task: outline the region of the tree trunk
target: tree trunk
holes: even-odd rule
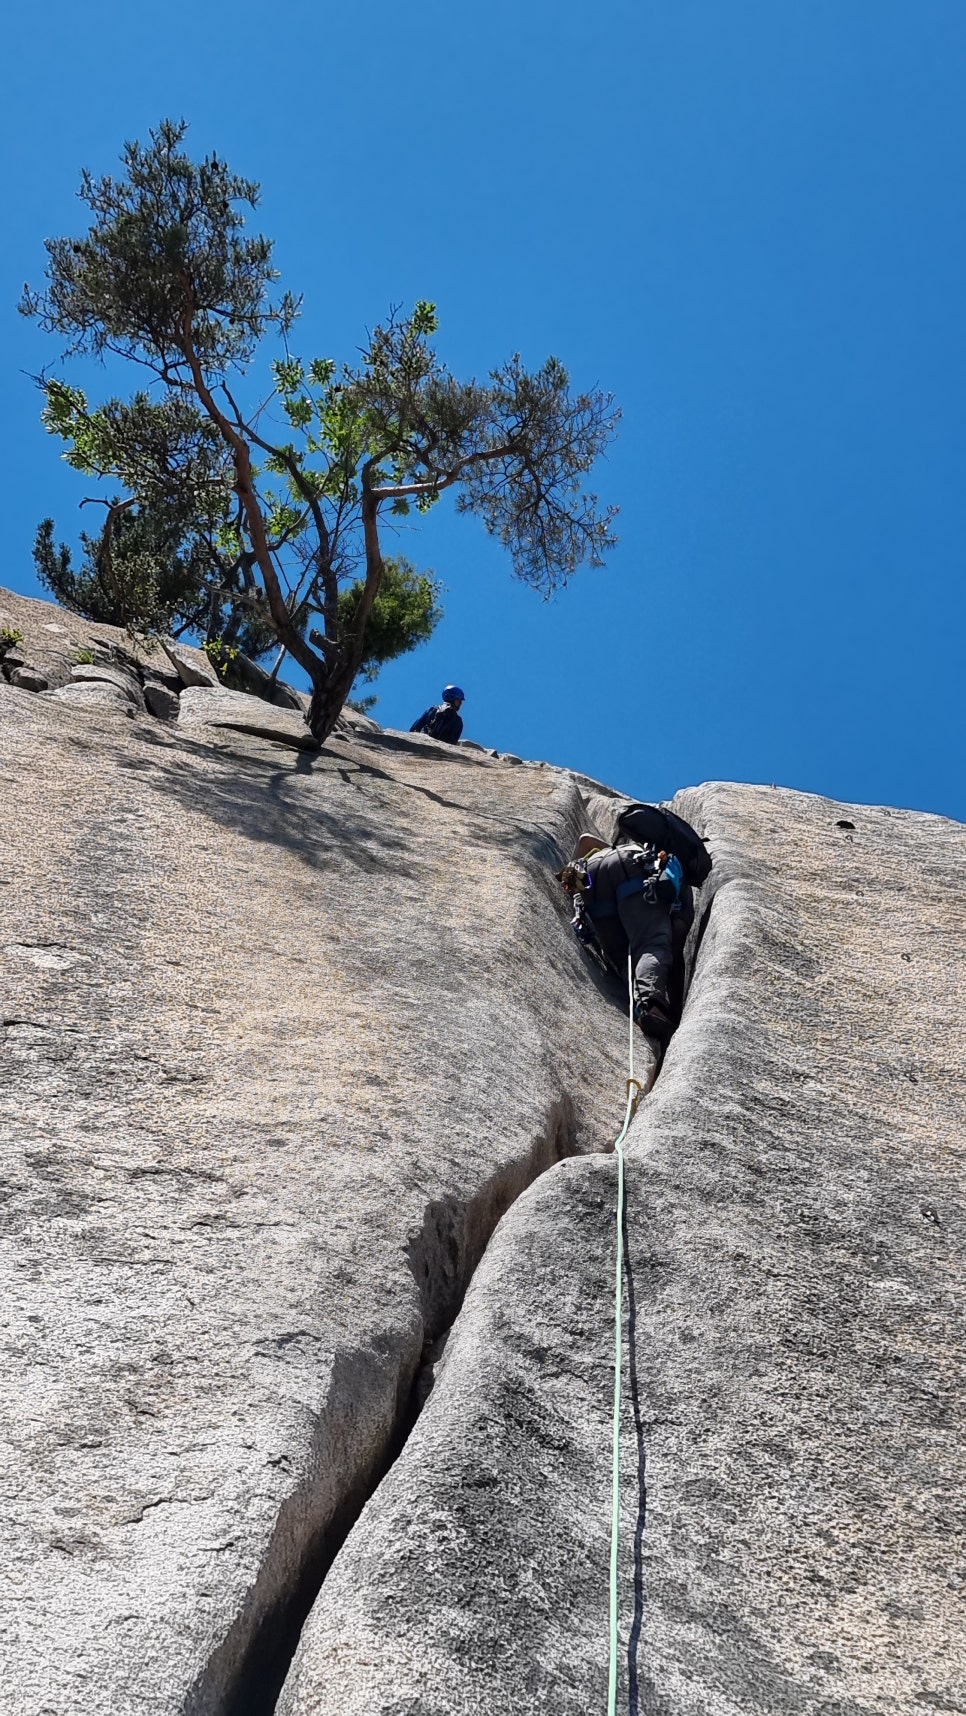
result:
[[[314,682],[307,722],[312,733],[321,746],[332,733],[351,691],[359,666],[358,662],[350,667],[346,667],[322,680]]]
[[[355,616],[353,635],[339,640],[342,646],[348,653],[348,661],[323,676],[312,673],[313,691],[307,720],[311,732],[321,745],[333,730],[351,691],[363,659],[366,626],[383,577],[383,565],[378,537],[378,521],[379,499],[368,489],[368,467],[363,474],[362,516],[366,556],[366,580],[362,598]]]

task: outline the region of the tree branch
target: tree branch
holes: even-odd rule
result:
[[[243,419],[227,385],[223,382],[222,387],[234,411],[238,424],[262,450],[283,461],[295,485],[311,513],[319,540],[320,571],[325,595],[324,611],[327,625],[335,618],[338,595],[337,581],[331,563],[330,536],[319,500],[305,479],[294,457],[265,440]]]
[[[468,469],[504,457],[513,455],[518,450],[511,440],[497,447],[467,455],[441,477],[403,485],[390,485],[372,489],[368,491],[377,502],[441,492],[458,482]],[[364,484],[366,472],[374,465],[378,464],[378,459],[372,459],[364,469],[363,476]]]
[[[315,686],[323,664],[314,650],[304,641],[293,623],[279,585],[267,539],[264,519],[254,484],[249,448],[244,438],[217,405],[208,386],[192,338],[192,310],[189,303],[183,317],[181,350],[191,373],[194,390],[203,407],[229,446],[235,470],[238,498],[243,509],[255,559],[263,578],[271,615],[280,643],[285,643],[290,653],[309,674]],[[186,283],[191,292],[190,279]]]

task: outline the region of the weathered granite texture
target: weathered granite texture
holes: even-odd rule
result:
[[[588,818],[609,833],[620,799],[585,778],[349,721],[321,753],[298,750],[299,715],[264,706],[258,734],[227,726],[235,693],[187,690],[172,722],[132,706],[124,685],[66,689],[88,622],[0,592],[0,627],[28,618],[22,655],[67,696],[0,687],[0,1110],[4,1424],[0,1453],[0,1712],[8,1716],[260,1716],[278,1703],[282,1716],[571,1716],[605,1708],[615,1163],[605,1152],[623,1114],[626,1024],[572,940],[551,871]],[[629,1138],[620,1711],[636,1716],[905,1716],[966,1709],[961,1449],[966,828],[938,819],[755,788],[710,786],[681,795],[678,807],[707,834],[716,860],[689,952],[694,975],[683,1021]],[[164,674],[138,663],[145,691]]]
[[[200,651],[184,646],[172,639],[163,639],[161,643],[161,648],[185,687],[218,687],[219,680],[210,662]]]
[[[277,707],[254,696],[215,685],[211,688],[192,684],[180,693],[179,726],[187,729],[208,728],[222,728],[264,737],[302,750],[316,751],[320,748],[306,725],[302,712],[288,707]]]
[[[708,834],[715,857],[713,894],[684,1020],[633,1127],[628,1147],[628,1346],[622,1464],[620,1711],[640,1716],[909,1716],[966,1710],[964,1490],[962,1479],[966,896],[966,828],[935,817],[837,804],[781,790],[710,786],[680,796],[677,807]],[[546,1712],[575,1716],[606,1707],[615,1162],[585,1158],[557,1166],[513,1206],[491,1242],[445,1350],[429,1402],[398,1462],[364,1510],[322,1588],[278,1709],[286,1716],[424,1716]]]
[[[248,733],[127,716],[121,704],[80,708],[0,685],[0,996],[0,1131],[3,1166],[4,1427],[0,1476],[0,1710],[21,1716],[121,1716],[268,1709],[316,1576],[397,1445],[424,1350],[448,1325],[495,1221],[533,1176],[567,1153],[604,1147],[621,1112],[625,1024],[572,941],[553,872],[584,816],[569,779],[398,736],[345,734],[314,756]]]
[[[49,686],[49,682],[45,676],[37,670],[27,665],[15,665],[11,663],[8,677],[10,682],[15,688],[37,693],[47,690]]]
[[[20,631],[23,641],[16,646],[16,654],[45,677],[52,688],[68,687],[77,676],[75,666],[85,667],[91,678],[100,678],[102,665],[108,674],[121,672],[129,680],[133,669],[135,680],[154,677],[175,685],[178,681],[171,663],[159,644],[135,640],[122,628],[94,623],[51,603],[24,596],[0,586],[0,630]],[[214,678],[209,663],[202,651],[180,644],[178,649],[199,674]],[[96,655],[99,663],[77,662],[80,655]]]
[[[226,691],[205,651],[178,641],[134,637],[122,628],[92,622],[49,603],[0,588],[0,633],[20,633],[21,641],[0,651],[0,677],[21,690],[59,692],[58,701],[108,705],[119,702],[109,691],[77,688],[113,686],[116,693],[126,696],[135,710],[166,721],[177,717],[179,694],[184,687]],[[307,706],[308,698],[282,682],[273,680],[259,665],[238,654],[229,665],[229,678],[236,682],[228,696],[251,694],[246,700],[256,711],[262,699],[300,715]]]

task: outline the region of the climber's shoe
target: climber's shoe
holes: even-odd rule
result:
[[[673,1032],[674,1026],[669,1010],[665,1004],[656,998],[652,998],[644,1002],[639,1002],[635,1007],[635,1018],[644,1035],[655,1041],[662,1046],[666,1046]]]

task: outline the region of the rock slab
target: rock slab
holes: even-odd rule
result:
[[[220,682],[214,669],[202,652],[195,649],[189,649],[171,639],[162,639],[161,644],[165,654],[175,669],[185,687],[219,687]]]
[[[0,728],[5,810],[0,872],[0,1126],[6,1182],[0,1221],[0,1284],[7,1323],[0,1378],[9,1407],[0,1435],[0,1708],[20,1716],[212,1716],[286,1668],[283,1652],[265,1666],[258,1639],[285,1641],[302,1579],[338,1537],[389,1460],[423,1356],[450,1323],[494,1223],[537,1172],[605,1140],[618,1108],[625,1022],[589,975],[552,876],[583,817],[576,794],[552,774],[393,745],[378,735],[335,740],[314,756],[243,731],[139,720],[76,704],[80,695],[123,695],[108,685],[31,698],[1,685]],[[229,699],[231,693],[195,688],[182,699]]]
[[[961,1032],[966,974],[966,828],[937,817],[840,804],[791,792],[718,785],[681,795],[674,806],[707,836],[716,861],[684,1020],[628,1138],[618,1710],[667,1716],[878,1716],[964,1709],[966,1657],[963,1488],[958,1478],[966,1392],[964,1317],[966,1059]],[[471,1285],[412,1439],[365,1509],[324,1583],[279,1703],[280,1716],[582,1713],[606,1709],[615,1181],[613,1160],[581,1159],[551,1169],[505,1216]]]
[[[300,711],[271,705],[256,697],[219,686],[213,688],[190,685],[182,693],[179,701],[178,724],[180,729],[219,728],[266,739],[274,743],[305,751],[318,751],[318,744],[309,730]]]
[[[146,682],[144,689],[144,700],[148,712],[157,718],[168,720],[176,720],[179,714],[180,702],[178,694],[164,685],[156,682]]]
[[[71,667],[71,679],[74,685],[108,685],[119,691],[137,708],[144,708],[144,703],[140,680],[135,672],[118,667],[96,662],[92,664],[82,663]]]
[[[9,676],[9,683],[16,688],[33,692],[42,692],[48,688],[49,682],[45,676],[30,666],[22,665],[13,668]]]
[[[184,690],[191,722],[119,721],[125,692],[102,682],[29,697],[0,684],[4,817],[0,864],[0,1282],[6,1322],[0,1377],[8,1407],[0,1437],[0,1708],[20,1716],[212,1716],[277,1707],[291,1716],[468,1716],[605,1709],[615,1169],[607,1150],[623,1114],[627,1038],[621,1009],[572,941],[552,871],[591,817],[604,832],[622,800],[595,782],[405,735],[344,731],[314,755],[249,724],[221,687]],[[682,794],[675,806],[709,838],[716,868],[697,912],[686,1015],[628,1138],[619,1709],[647,1716],[906,1716],[962,1709],[964,1305],[966,828],[932,817],[721,784]],[[97,641],[71,617],[21,598],[0,620],[23,628],[31,659],[70,679],[70,651]]]

